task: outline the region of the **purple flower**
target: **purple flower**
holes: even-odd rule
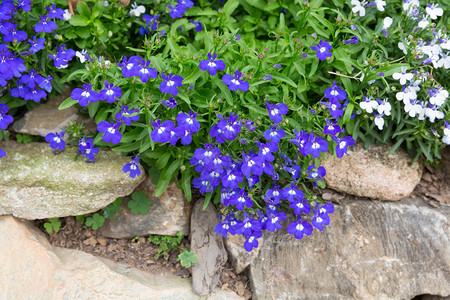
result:
[[[292,202],[296,200],[303,200],[303,198],[304,196],[302,191],[298,189],[294,182],[292,182],[290,186],[285,187],[282,191],[283,197],[290,202]]]
[[[169,14],[173,19],[178,18],[182,18],[186,8],[184,5],[179,4],[173,7],[172,6],[168,4],[168,8],[172,10],[169,13]]]
[[[222,78],[222,82],[226,85],[228,86],[229,90],[236,91],[236,93],[238,89],[244,92],[248,91],[249,89],[249,83],[246,81],[240,79],[240,78],[242,74],[238,71],[240,70],[236,70],[235,75],[234,77],[228,74],[225,74]]]
[[[227,188],[234,189],[238,187],[238,183],[243,181],[243,175],[240,171],[236,171],[228,170],[222,178],[222,183],[223,187]]]
[[[325,225],[329,225],[330,223],[330,219],[328,215],[329,214],[334,212],[334,206],[330,203],[325,203],[327,204],[317,206],[314,210],[314,216],[312,220],[312,225],[317,228],[321,231],[323,231],[323,226]]]
[[[44,79],[41,75],[37,74],[36,73],[34,69],[31,69],[28,74],[29,75],[23,75],[20,80],[22,84],[27,84],[29,88],[34,89],[36,86],[36,82],[39,82],[43,80]]]
[[[56,22],[47,20],[48,16],[49,15],[42,16],[42,15],[40,16],[41,22],[36,24],[34,28],[35,30],[35,32],[44,32],[49,33],[58,28],[57,27]]]
[[[217,142],[221,143],[225,142],[225,139],[234,140],[241,131],[242,125],[238,115],[232,112],[228,118],[224,118],[218,122],[217,126],[215,125],[212,127],[210,133],[211,137],[215,137]]]
[[[105,100],[109,103],[113,103],[119,99],[122,95],[121,87],[113,86],[113,83],[109,84],[105,79],[104,86],[105,84],[105,89],[102,89],[99,93],[99,99],[101,100]]]
[[[10,115],[5,114],[9,111],[9,107],[5,104],[0,103],[0,129],[5,130],[8,126],[9,124],[13,122],[13,117]]]
[[[244,212],[244,220],[243,222],[238,224],[237,227],[236,233],[238,234],[242,234],[247,237],[251,236],[253,232],[262,230],[261,229],[261,225],[259,221],[254,219],[253,218],[248,216],[246,212]]]
[[[195,28],[196,32],[201,32],[202,30],[202,24],[199,22],[195,22],[197,21],[190,20],[190,22],[196,26]]]
[[[160,75],[163,77],[163,81],[160,85],[160,91],[163,93],[170,93],[174,96],[178,95],[178,91],[177,87],[181,87],[182,85],[183,77],[179,75],[175,75],[175,77],[171,72],[169,76],[167,76],[163,73]]]
[[[216,52],[212,57],[211,53],[208,53],[208,60],[202,60],[199,65],[200,69],[205,71],[208,70],[211,76],[212,75],[213,76],[217,74],[217,70],[221,71],[225,70],[225,63],[221,60],[214,60],[218,57]]]
[[[282,190],[280,190],[279,186],[274,184],[273,183],[272,189],[268,189],[265,194],[265,197],[272,200],[274,204],[279,204],[281,199],[282,200],[285,199],[283,195],[282,194]]]
[[[274,64],[273,67],[278,69],[283,67],[280,65],[282,64]]]
[[[298,217],[297,221],[289,224],[288,227],[287,231],[289,234],[293,234],[296,239],[302,239],[304,234],[310,236],[313,230],[313,229],[312,225],[305,221],[301,221],[301,217]]]
[[[47,94],[44,90],[40,90],[40,89],[35,88],[33,89],[29,89],[25,95],[24,96],[24,100],[32,100],[35,102],[39,102],[41,99],[46,97],[47,95]]]
[[[189,111],[189,115],[183,112],[178,114],[176,118],[179,127],[183,128],[185,130],[189,130],[192,134],[197,132],[200,128],[200,124],[196,119],[197,113],[193,113],[192,111]]]
[[[320,152],[327,152],[328,150],[328,145],[326,141],[320,137],[314,137],[314,135],[312,135],[312,137],[309,142],[306,143],[304,147],[304,153],[307,155],[311,153],[312,157],[316,158],[320,156]]]
[[[77,100],[79,101],[79,105],[83,107],[87,106],[90,103],[96,102],[99,100],[99,96],[98,92],[94,91],[92,91],[92,87],[90,83],[87,85],[83,84],[83,89],[77,88],[74,89],[71,93],[71,97],[73,100]]]
[[[278,144],[272,141],[273,142],[268,142],[265,144],[263,144],[259,142],[256,143],[260,150],[258,153],[258,156],[262,158],[263,161],[271,162],[274,161],[275,158],[272,153],[277,152],[278,150]]]
[[[326,119],[326,124],[327,124],[324,128],[324,133],[329,134],[334,136],[338,133],[342,132],[342,128],[338,125],[337,124],[337,120],[333,121],[329,121],[327,117]]]
[[[141,171],[139,167],[139,157],[136,155],[133,159],[131,163],[127,163],[123,166],[122,171],[125,173],[131,172],[129,174],[130,178],[134,178],[141,175]]]
[[[186,8],[192,8],[194,6],[194,2],[190,0],[177,0],[178,3]]]
[[[250,252],[254,249],[252,248],[256,248],[260,245],[259,244],[257,239],[263,236],[261,231],[254,231],[248,238],[244,243],[244,249],[248,252]]]
[[[358,37],[354,36],[350,38],[351,39],[345,40],[342,42],[345,44],[358,44]]]
[[[201,178],[195,178],[192,183],[194,187],[198,188],[200,192],[200,193],[205,194],[203,193],[213,192],[214,190],[214,189],[210,183],[209,181],[205,181],[200,179]]]
[[[307,199],[302,199],[304,200],[295,201],[291,201],[290,203],[290,207],[295,211],[293,212],[297,215],[301,215],[302,212],[306,214],[309,214],[311,209],[311,206],[307,203]]]
[[[269,112],[269,116],[272,121],[277,124],[281,122],[283,120],[282,115],[286,115],[288,111],[287,105],[283,103],[281,103],[274,105],[267,102],[265,102],[265,104]]]
[[[29,93],[30,90],[29,87],[23,85],[22,83],[18,82],[16,87],[11,90],[11,95],[12,97],[16,97],[25,98],[25,95]]]
[[[238,210],[240,211],[244,210],[244,206],[248,208],[250,208],[253,206],[253,202],[251,198],[249,198],[247,193],[244,189],[240,189],[239,193],[236,198],[235,196],[233,200],[234,201],[230,201],[230,204],[235,205]]]
[[[172,108],[176,107],[177,105],[177,101],[172,97],[171,96],[169,100],[164,100],[166,101],[161,100],[160,103],[167,107]]]
[[[326,174],[326,170],[323,166],[319,166],[316,170],[315,165],[310,165],[307,172],[308,172],[308,174],[307,178],[311,179],[313,182],[314,189],[315,188],[317,188],[317,182],[319,181],[323,181],[323,178]]]
[[[40,87],[44,89],[48,92],[50,93],[52,91],[52,87],[51,82],[53,79],[53,77],[49,75],[48,74],[47,78],[40,77],[36,79],[36,81]]]
[[[215,231],[216,233],[221,235],[225,238],[227,237],[230,227],[230,215],[227,215],[223,222],[219,223],[215,226]]]
[[[50,7],[49,7],[44,8],[48,11],[49,11],[48,17],[51,18],[56,18],[62,20],[65,18],[63,17],[65,13],[63,9],[59,8],[56,8],[56,4],[54,4]]]
[[[270,214],[268,215],[268,219],[266,225],[266,229],[271,232],[273,232],[278,229],[282,229],[282,225],[278,222],[281,222],[285,220],[287,218],[285,213],[284,212],[280,212],[275,214]]]
[[[241,152],[244,158],[244,160],[241,167],[241,171],[246,177],[250,177],[251,174],[260,175],[264,174],[263,173],[263,165],[262,167],[263,162],[264,162],[262,158],[255,154],[251,152],[249,153],[251,154],[246,154],[245,152]]]
[[[331,57],[332,55],[332,53],[328,51],[332,49],[332,46],[326,41],[323,42],[321,39],[320,42],[316,45],[318,46],[312,46],[310,47],[311,49],[316,51],[316,55],[319,60],[326,60],[327,57]]]
[[[30,6],[31,0],[19,0],[17,6],[16,10],[21,9],[25,12],[27,12],[31,10],[31,4]],[[5,2],[6,1],[2,2],[5,3]]]
[[[151,133],[151,137],[154,142],[156,142],[165,143],[169,141],[172,135],[171,136],[171,131],[173,131],[175,126],[173,122],[170,120],[163,121],[162,125],[160,120],[155,121],[157,122],[152,122],[152,124],[155,128]]]
[[[325,91],[324,96],[332,102],[342,101],[346,99],[347,97],[347,93],[341,87],[336,85],[336,81],[334,81],[331,88],[327,88]]]
[[[95,160],[95,156],[99,151],[99,149],[94,147],[93,140],[92,138],[88,139],[85,137],[82,138],[80,138],[79,143],[79,150],[76,152],[82,155],[83,155],[87,158],[89,162],[94,162]]]
[[[128,106],[121,106],[121,112],[117,113],[115,116],[116,119],[122,121],[128,126],[130,126],[132,121],[138,121],[139,119],[139,112],[140,112],[139,108],[130,109],[129,111]]]
[[[270,126],[269,129],[264,132],[264,138],[268,140],[270,140],[276,143],[279,143],[280,139],[285,137],[285,131],[282,129],[277,129],[277,126]]]
[[[60,150],[64,150],[65,148],[65,143],[63,139],[64,133],[65,135],[65,130],[63,130],[59,133],[55,132],[56,133],[51,133],[47,134],[45,138],[46,142],[50,143],[50,147],[55,150],[59,149]]]
[[[156,78],[158,74],[157,70],[149,67],[150,63],[150,60],[146,61],[142,59],[140,65],[136,67],[136,76],[139,76],[142,82],[147,82],[149,78]]]
[[[124,77],[129,78],[133,76],[135,76],[141,58],[137,56],[131,56],[128,60],[126,56],[123,59],[122,63],[117,63],[117,66],[122,67],[122,73]]]
[[[97,126],[97,130],[102,133],[104,133],[103,138],[102,136],[103,141],[107,143],[112,142],[113,144],[117,144],[121,141],[122,137],[122,135],[119,130],[118,130],[121,124],[120,122],[116,123],[104,121],[101,121]]]
[[[2,149],[0,149],[0,158],[6,156],[6,152]]]
[[[336,154],[338,158],[342,158],[344,154],[348,154],[347,151],[347,147],[352,146],[355,144],[355,140],[350,136],[347,136],[342,139],[338,137],[333,137],[334,140],[337,144],[336,149],[335,147]]]
[[[11,28],[3,37],[3,41],[7,43],[11,42],[15,40],[18,42],[19,42],[23,41],[27,39],[27,35],[26,32],[22,31],[17,31],[17,24],[13,24],[11,27]]]

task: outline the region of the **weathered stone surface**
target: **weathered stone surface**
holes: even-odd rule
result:
[[[108,219],[101,228],[99,232],[103,236],[115,238],[132,238],[136,236],[144,236],[152,234],[165,235],[176,235],[179,231],[184,235],[189,235],[189,229],[191,210],[192,206],[186,199],[182,190],[178,189],[176,183],[170,183],[165,192],[158,198],[154,196],[156,187],[152,182],[152,178],[148,177],[135,191],[139,192],[143,191],[153,201],[148,213],[144,215],[133,215],[128,207],[128,202],[131,197],[126,197],[122,203],[121,211],[117,215],[115,219]]]
[[[150,274],[139,270],[79,251],[51,246],[45,236],[30,223],[21,221],[10,216],[2,216],[0,220],[0,299],[135,299],[153,299],[158,300],[187,299],[205,299],[194,294],[189,280],[167,273]],[[208,299],[222,300],[229,299],[244,299],[230,291],[217,290]]]
[[[68,148],[55,156],[47,143],[41,143],[19,144],[15,142],[0,142],[0,147],[6,151],[7,155],[0,160],[0,215],[9,214],[26,219],[39,219],[83,214],[96,211],[112,202],[118,197],[131,194],[135,187],[144,180],[146,176],[143,170],[141,176],[132,179],[126,174],[122,172],[122,166],[131,160],[114,152],[101,150],[96,157],[95,163],[87,163],[81,158],[74,162],[76,148]]]
[[[343,205],[335,205],[335,212],[331,215],[331,224],[322,232],[314,230],[311,236],[305,236],[302,240],[298,240],[282,232],[274,233],[267,233],[259,256],[250,267],[250,282],[253,288],[253,299],[411,299],[415,296],[424,294],[446,296],[450,296],[450,207],[443,206],[436,210],[417,200],[405,199],[399,202],[379,202],[342,200]]]
[[[228,258],[236,273],[239,274],[245,270],[253,261],[259,254],[261,248],[264,242],[263,237],[259,238],[258,241],[259,247],[255,248],[251,252],[247,252],[244,248],[244,244],[246,239],[241,235],[234,235],[228,234],[227,238],[224,239],[226,248],[228,253]]]
[[[219,281],[223,266],[227,260],[227,253],[223,241],[223,237],[215,233],[214,227],[218,222],[217,212],[211,203],[203,212],[203,201],[198,201],[194,204],[191,219],[191,250],[196,254],[197,262],[192,265],[192,283],[194,292],[198,295],[205,296],[211,293],[214,289]]]
[[[69,108],[64,110],[58,110],[59,105],[70,96],[72,90],[67,89],[64,93],[48,100],[31,111],[27,112],[24,117],[13,123],[12,128],[17,133],[27,134],[41,136],[45,137],[48,133],[55,132],[60,132],[63,128],[67,126],[72,122],[79,122],[83,121],[85,125],[92,125],[91,122],[77,114],[77,110],[75,106]]]
[[[400,149],[386,157],[386,155],[393,145],[372,145],[367,151],[361,144],[357,143],[354,148],[348,150],[348,154],[341,158],[335,158],[328,154],[325,161],[321,163],[326,169],[327,173],[324,179],[328,187],[335,190],[362,197],[367,197],[379,200],[388,200],[395,201],[409,196],[419,182],[421,178],[423,167],[421,163],[416,163],[411,166],[412,159],[404,150]]]

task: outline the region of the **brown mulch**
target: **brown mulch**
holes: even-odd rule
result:
[[[59,218],[61,225],[59,232],[48,234],[43,226],[46,220],[36,220],[35,223],[43,232],[47,234],[50,242],[54,246],[80,250],[98,256],[109,259],[115,262],[122,263],[153,274],[160,273],[166,271],[183,278],[187,278],[191,277],[191,270],[184,268],[177,260],[179,251],[172,251],[166,260],[162,254],[159,258],[155,258],[159,246],[152,243],[145,237],[140,237],[134,241],[131,239],[118,239],[106,238],[99,236],[97,231],[85,226],[81,223],[76,221],[75,217],[67,217],[63,218]],[[248,279],[244,274],[237,275],[228,262],[224,267],[218,286],[219,288],[231,290],[247,299],[251,299],[251,294]],[[186,238],[182,240],[181,247],[186,249],[190,249],[190,241]]]

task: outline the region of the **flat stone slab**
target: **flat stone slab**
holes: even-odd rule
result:
[[[342,201],[342,205],[335,205],[335,212],[331,215],[331,222],[322,233],[315,229],[311,236],[306,236],[300,241],[285,232],[266,233],[260,254],[250,266],[250,283],[253,289],[253,299],[411,299],[418,295],[433,295],[446,297],[450,295],[450,206],[445,206],[435,209],[418,200],[405,199],[398,202]]]
[[[422,175],[423,165],[417,162],[412,165],[412,159],[404,149],[398,149],[393,153],[387,156],[387,154],[393,145],[372,145],[369,149],[365,150],[362,144],[358,143],[354,147],[348,150],[348,154],[341,158],[337,158],[327,154],[326,159],[320,164],[325,167],[327,173],[324,179],[328,188],[349,194],[361,197],[367,197],[378,200],[383,200],[396,201],[409,196],[420,181]]]
[[[7,155],[0,160],[0,215],[10,214],[25,219],[39,219],[79,215],[94,212],[106,206],[119,197],[131,194],[134,190],[147,176],[142,168],[142,175],[133,179],[121,171],[124,164],[132,160],[110,150],[100,150],[94,163],[86,163],[82,157],[75,162],[76,148],[68,148],[55,156],[47,143],[39,143],[19,144],[15,142],[7,142],[1,141],[0,148],[6,151]]]
[[[153,201],[147,214],[143,215],[141,214],[133,215],[128,207],[129,197],[125,197],[122,203],[120,211],[114,219],[107,219],[104,224],[99,230],[100,235],[113,238],[133,238],[137,236],[147,236],[151,234],[175,236],[179,232],[186,236],[189,236],[189,229],[192,206],[186,199],[183,191],[177,188],[177,184],[173,182],[169,184],[165,192],[159,197],[155,197],[156,186],[152,183],[152,179],[150,176],[136,188],[135,192],[145,192],[147,197]]]
[[[116,299],[120,300],[135,299],[164,300],[183,299],[238,300],[244,300],[232,291],[215,290],[210,297],[199,297],[194,294],[189,279],[184,279],[168,273],[161,273],[151,274],[122,264],[118,264],[106,259],[76,250],[54,247],[50,245],[44,234],[28,222],[24,222],[10,216],[2,216],[0,220],[0,299]]]

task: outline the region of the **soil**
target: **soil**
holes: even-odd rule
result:
[[[61,227],[58,233],[49,233],[49,239],[52,245],[79,250],[113,260],[151,273],[169,270],[173,274],[185,278],[191,277],[190,269],[186,269],[177,261],[178,251],[173,251],[166,257],[162,256],[155,258],[158,249],[158,245],[153,244],[142,236],[135,240],[104,238],[99,236],[97,232],[76,221],[74,217],[60,218]],[[425,167],[421,181],[409,197],[421,199],[433,207],[438,207],[442,205],[450,205],[450,146],[444,150],[442,162],[437,168],[429,166]],[[219,288],[231,290],[249,300],[252,296],[247,276],[243,274],[237,275],[228,262],[222,272],[218,286]],[[320,194],[325,201],[339,203],[343,199],[362,199],[362,198],[342,193],[329,189],[323,189]],[[182,239],[181,248],[190,249],[189,239]],[[47,234],[43,226],[45,220],[35,220],[36,224]],[[363,199],[377,201],[368,198]]]

